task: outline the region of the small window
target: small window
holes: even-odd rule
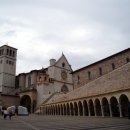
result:
[[[0,51],[0,57],[1,55],[1,49]]]
[[[9,64],[11,64],[11,61],[9,61]]]
[[[126,61],[127,63],[130,62],[130,58],[126,58]]]
[[[101,77],[102,73],[102,68],[100,66],[99,70],[99,74]]]
[[[6,64],[8,64],[8,60],[6,60]]]
[[[62,66],[63,67],[65,67],[65,63],[63,61]]]
[[[80,76],[78,75],[77,77],[78,81],[78,85],[80,81]]]
[[[12,50],[10,50],[10,54],[8,55],[12,56]]]
[[[115,64],[113,62],[112,64],[112,68],[114,71],[115,67]]]
[[[91,73],[92,72],[88,71],[88,79],[91,80]]]

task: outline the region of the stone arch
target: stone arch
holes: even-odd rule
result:
[[[120,106],[121,104],[122,116],[124,117],[128,117],[128,107],[129,101],[128,97],[124,94],[122,94],[119,98]]]
[[[26,95],[25,95],[21,97],[20,101],[20,105],[26,107],[27,108],[29,113],[31,113],[31,104],[32,102],[30,96]]]
[[[95,99],[95,103],[96,113],[97,116],[101,116],[102,115],[101,111],[101,107],[100,100],[99,99]]]
[[[94,105],[92,100],[90,98],[89,103],[90,115],[93,116],[95,116]]]
[[[74,102],[74,108],[75,116],[78,116],[78,106],[76,102]]]
[[[63,115],[63,105],[62,104],[60,105],[61,109],[61,115]]]
[[[70,113],[73,117],[74,113],[74,108],[72,103],[70,103],[70,112],[72,113]]]
[[[82,116],[83,116],[83,106],[80,100],[78,103],[79,115]]]
[[[66,115],[66,105],[65,104],[63,105],[64,115]]]
[[[86,100],[84,100],[83,103],[84,112],[84,116],[88,116],[89,114],[88,109],[88,105]]]
[[[112,111],[112,116],[117,117],[121,116],[120,115],[119,110],[119,105],[117,100],[116,97],[114,97],[114,96],[110,98],[111,109]]]
[[[102,105],[104,116],[110,116],[109,104],[107,98],[105,96],[102,100]]]
[[[67,115],[70,115],[70,110],[69,103],[67,103]]]

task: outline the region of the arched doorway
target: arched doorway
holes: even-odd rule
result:
[[[29,113],[33,112],[31,110],[31,100],[30,96],[26,95],[24,95],[21,99],[20,101],[20,105],[26,107],[27,108]]]
[[[92,100],[89,100],[89,104],[90,114],[91,116],[95,116],[94,105]]]
[[[102,100],[102,105],[104,116],[110,116],[109,104],[107,98],[104,97]]]
[[[75,116],[78,116],[78,107],[76,102],[74,102],[74,104]]]
[[[123,94],[122,94],[119,99],[121,107],[122,113],[123,118],[124,117],[128,117],[128,107],[129,101],[127,96]]]
[[[87,116],[88,116],[88,108],[87,101],[85,99],[83,102],[84,111],[84,115]]]
[[[74,114],[74,110],[73,105],[74,104],[70,103],[70,108],[71,114],[73,117]]]
[[[99,99],[97,99],[95,100],[95,104],[96,112],[97,116],[101,116],[102,115],[101,111],[101,107]]]
[[[83,116],[83,107],[81,101],[78,102],[79,114],[81,116]]]
[[[118,103],[116,98],[115,97],[111,97],[110,101],[112,113],[112,116],[117,117],[119,117],[120,116]]]

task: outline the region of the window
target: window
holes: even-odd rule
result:
[[[113,62],[112,64],[112,68],[114,71],[115,67],[115,64]]]
[[[78,75],[77,79],[78,77],[78,85],[80,81],[80,76]]]
[[[6,64],[8,64],[8,60],[6,60]]]
[[[10,50],[10,54],[8,55],[12,56],[12,50]]]
[[[99,70],[99,74],[101,77],[102,73],[102,68],[100,66]]]
[[[0,57],[1,55],[1,49],[0,51]]]
[[[65,67],[65,63],[63,61],[62,66],[63,67]]]
[[[127,63],[130,62],[130,58],[126,58],[126,61]]]
[[[91,73],[92,72],[88,71],[88,79],[91,80]]]

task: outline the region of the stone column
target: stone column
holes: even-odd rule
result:
[[[109,107],[110,113],[110,117],[113,117],[112,113],[111,104],[109,102]]]
[[[119,102],[118,104],[120,115],[120,117],[123,117],[122,114],[121,104]]]
[[[101,103],[101,109],[102,117],[104,117],[104,113],[103,106]]]
[[[91,115],[90,111],[90,107],[88,103],[88,114],[89,118]]]
[[[83,116],[85,116],[85,110],[83,105]]]
[[[94,110],[95,116],[97,116],[96,107],[95,103],[94,105]]]

